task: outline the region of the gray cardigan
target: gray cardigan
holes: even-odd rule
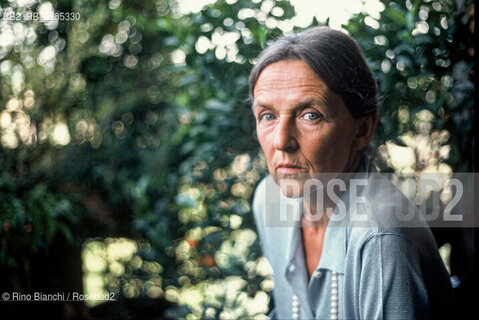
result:
[[[437,246],[430,230],[417,211],[404,222],[401,214],[411,213],[411,204],[391,182],[375,173],[370,173],[366,165],[362,163],[356,177],[367,179],[368,185],[361,193],[367,201],[349,207],[349,189],[342,196],[348,213],[345,219],[330,219],[326,230],[321,258],[318,266],[310,280],[306,268],[300,223],[301,199],[292,200],[285,198],[271,176],[266,177],[257,187],[253,202],[253,211],[264,254],[272,266],[274,286],[273,295],[275,307],[269,315],[272,319],[426,319],[447,318],[453,302],[452,290],[448,274],[439,255]],[[287,223],[277,223],[281,205],[289,201],[292,212]],[[351,219],[355,214],[362,215],[362,219]]]

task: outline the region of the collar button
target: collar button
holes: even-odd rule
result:
[[[294,266],[296,265],[292,264],[290,266],[289,264],[288,271],[289,273],[293,273],[294,272],[296,267]]]

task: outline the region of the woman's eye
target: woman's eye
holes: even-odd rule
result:
[[[261,115],[261,118],[259,119],[266,121],[270,121],[274,120],[274,116],[272,114],[268,113]]]
[[[320,119],[322,117],[319,114],[311,112],[308,112],[304,114],[302,118],[306,120],[312,121]]]

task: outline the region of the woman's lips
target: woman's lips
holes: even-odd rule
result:
[[[302,172],[306,172],[306,169],[298,166],[286,164],[282,165],[278,165],[277,170],[277,171],[284,174],[294,174]]]

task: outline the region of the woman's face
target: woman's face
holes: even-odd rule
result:
[[[293,179],[301,181],[305,178],[314,177],[319,173],[329,173],[352,172],[357,168],[359,157],[357,138],[360,125],[360,120],[353,118],[341,98],[327,87],[304,62],[297,60],[289,60],[272,63],[262,71],[256,83],[254,90],[254,104],[253,109],[256,120],[256,128],[259,141],[266,158],[269,171],[286,196],[294,196],[280,180]]]

